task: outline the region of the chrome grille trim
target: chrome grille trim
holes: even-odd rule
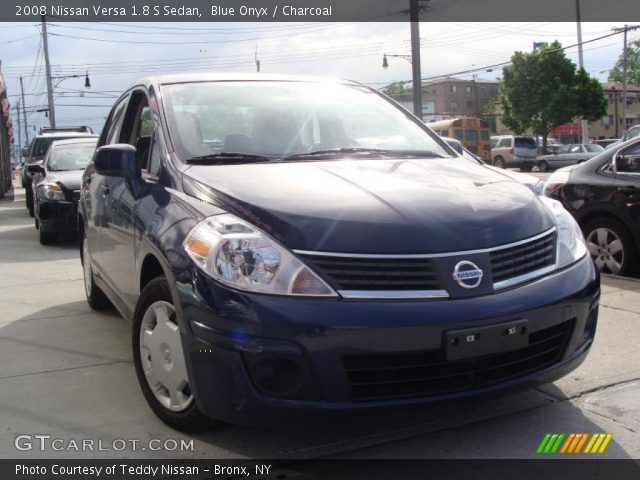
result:
[[[540,234],[523,240],[499,246],[481,249],[453,252],[449,252],[430,254],[364,254],[350,253],[322,252],[305,250],[293,249],[294,253],[302,255],[319,256],[349,258],[364,258],[397,259],[413,259],[436,258],[470,255],[474,254],[489,253],[504,249],[515,247],[540,239],[556,231],[555,226]]]

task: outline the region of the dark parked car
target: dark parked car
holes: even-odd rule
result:
[[[166,423],[182,430],[202,427],[208,417],[241,423],[270,419],[423,404],[555,380],[580,365],[594,339],[600,289],[598,276],[576,222],[561,205],[492,170],[458,157],[422,122],[377,91],[357,83],[286,77],[203,75],[146,78],[121,95],[108,117],[94,157],[83,178],[79,215],[86,294],[92,308],[104,308],[110,301],[132,324],[133,357],[140,386],[150,407]]]
[[[33,164],[28,167],[29,172],[33,177],[35,225],[39,230],[40,244],[48,245],[56,242],[60,233],[77,232],[77,205],[80,194],[80,187],[83,171],[90,162],[96,147],[97,138],[78,138],[74,139],[54,141],[49,148],[42,165]]]
[[[640,139],[636,138],[605,151],[584,164],[560,170],[551,175],[545,187],[545,193],[552,198],[559,200],[580,224],[586,238],[588,248],[597,266],[602,272],[623,275],[635,275],[639,273],[638,267],[640,240]]]
[[[41,165],[45,155],[50,145],[55,141],[64,139],[81,137],[86,138],[98,138],[93,133],[90,128],[83,126],[79,127],[42,128],[40,133],[32,139],[29,145],[24,151],[24,156],[25,162],[22,169],[21,180],[21,184],[26,190],[25,194],[26,206],[31,216],[34,216],[32,178],[28,171],[28,165],[35,164]]]

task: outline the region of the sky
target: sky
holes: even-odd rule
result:
[[[255,56],[260,60],[261,71],[271,73],[324,75],[355,80],[380,89],[391,82],[411,79],[411,63],[405,59],[389,57],[389,69],[382,69],[382,55],[410,55],[410,23],[218,23],[92,23],[51,21],[48,25],[49,50],[53,77],[81,76],[77,78],[53,78],[57,125],[89,125],[98,133],[116,97],[139,77],[154,74],[199,71],[232,72],[256,72]],[[464,79],[495,80],[502,74],[499,68],[487,72],[489,66],[509,60],[514,51],[531,51],[535,42],[559,41],[565,46],[577,44],[577,25],[570,22],[489,23],[429,22],[420,24],[422,78],[437,77],[473,69],[478,71],[453,76]],[[39,23],[0,23],[0,57],[13,109],[20,93],[19,74],[23,77],[30,138],[48,122],[44,112],[35,112],[47,104],[45,72]],[[621,34],[590,42],[613,31],[620,23],[582,23],[585,68],[592,75],[603,81],[621,53],[623,40]],[[568,57],[578,64],[577,46],[566,51]],[[629,42],[640,38],[640,30],[629,32]],[[85,72],[90,77],[91,89],[84,89]]]

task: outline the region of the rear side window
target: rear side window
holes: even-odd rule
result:
[[[515,140],[515,147],[520,148],[537,148],[536,144],[533,138],[523,137],[516,137]]]
[[[465,130],[464,135],[465,133],[465,140],[470,141],[477,141],[478,139],[478,131],[472,130]]]
[[[504,148],[511,147],[511,140],[510,138],[506,138],[499,141],[498,148]]]

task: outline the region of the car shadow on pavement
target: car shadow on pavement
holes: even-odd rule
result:
[[[51,306],[31,313],[0,327],[0,426],[0,457],[113,458],[314,458],[332,456],[416,458],[483,457],[501,458],[536,457],[535,450],[546,432],[599,432],[604,430],[589,420],[570,401],[560,401],[562,392],[549,393],[533,390],[434,404],[426,407],[328,417],[272,421],[266,426],[236,426],[220,422],[205,433],[189,435],[168,428],[158,420],[147,406],[138,385],[131,357],[131,326],[114,311],[93,312],[84,301],[56,304],[55,299],[47,299]],[[194,440],[193,449],[181,452],[169,451],[43,452],[20,452],[13,447],[16,435],[44,433],[56,438],[71,439],[87,438],[109,442],[119,438],[138,439],[143,445],[150,439]],[[618,458],[625,458],[627,453],[613,442],[608,452]],[[401,446],[410,441],[404,454]]]

